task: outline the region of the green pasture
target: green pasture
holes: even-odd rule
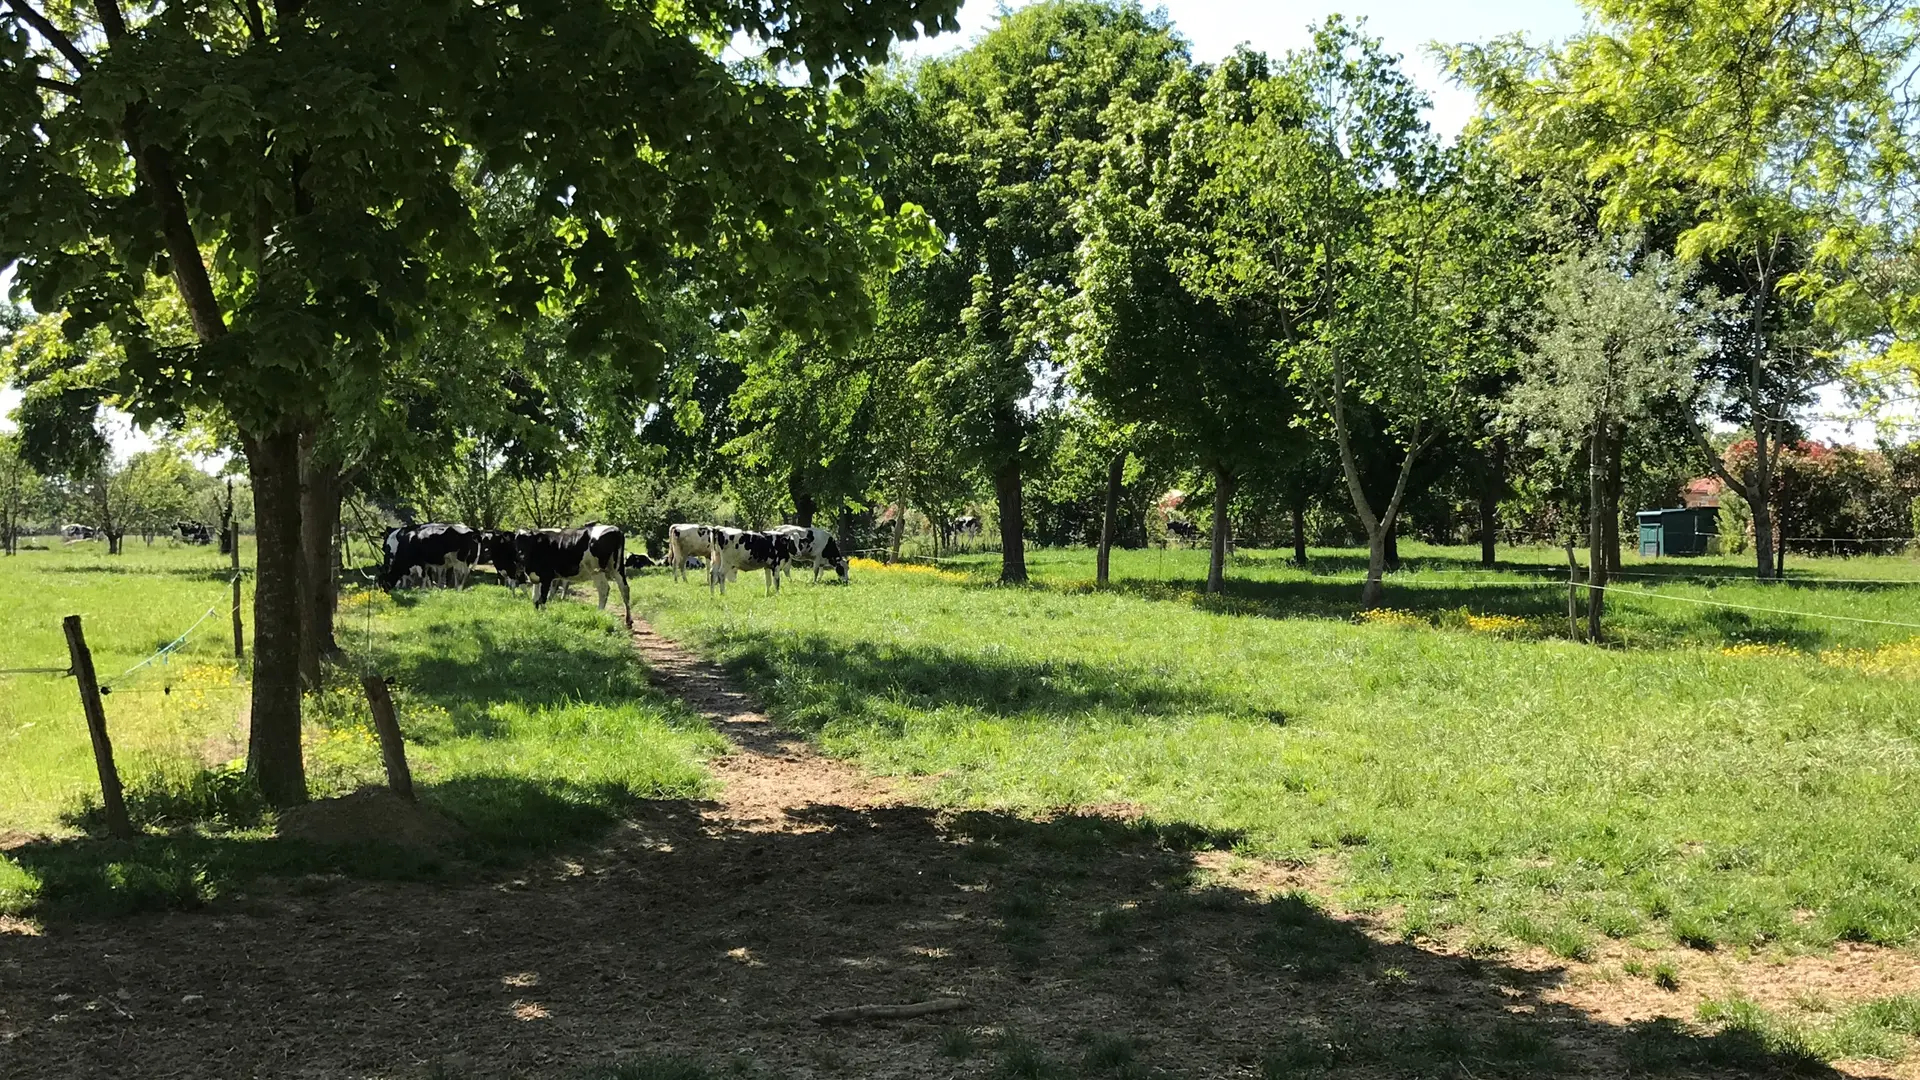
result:
[[[1022,809],[1132,804],[1153,819],[1227,835],[1243,854],[1316,863],[1335,876],[1343,903],[1384,913],[1411,934],[1458,933],[1487,946],[1526,941],[1582,957],[1606,936],[1714,947],[1819,946],[1840,939],[1909,944],[1920,924],[1915,728],[1920,725],[1919,629],[1878,623],[1920,623],[1920,563],[1892,558],[1806,562],[1785,585],[1742,582],[1737,560],[1636,563],[1610,603],[1606,648],[1566,642],[1565,573],[1551,550],[1508,554],[1492,574],[1461,550],[1408,545],[1384,615],[1359,618],[1359,554],[1319,550],[1305,571],[1273,552],[1237,553],[1225,596],[1203,597],[1204,551],[1117,552],[1114,587],[1093,589],[1090,552],[1034,552],[1034,587],[997,587],[990,555],[920,569],[856,566],[851,589],[795,578],[777,598],[746,574],[723,600],[657,571],[635,577],[636,608],[748,679],[782,721],[877,772],[904,777],[941,805]],[[134,907],[214,896],[262,869],[307,869],[318,856],[277,842],[230,765],[244,744],[218,557],[206,549],[135,546],[114,559],[83,545],[0,560],[0,624],[7,666],[64,665],[59,616],[84,613],[101,673],[110,679],[219,607],[174,655],[119,681],[107,707],[122,765],[149,836],[124,853],[77,841],[93,766],[70,680],[43,675],[0,676],[0,831],[53,838],[14,849],[0,869],[0,910]],[[543,849],[602,827],[630,799],[698,793],[719,737],[650,687],[615,620],[578,603],[535,614],[525,599],[483,584],[461,594],[347,592],[338,627],[355,660],[393,677],[424,797],[469,828],[475,859]],[[339,794],[380,775],[357,686],[345,678],[310,707],[309,764],[316,795]],[[365,872],[421,872],[381,863]]]
[[[1566,642],[1564,560],[1553,578],[1554,552],[1526,552],[1490,575],[1463,551],[1410,546],[1387,595],[1394,614],[1358,621],[1360,555],[1322,550],[1305,573],[1270,551],[1238,555],[1224,597],[1203,597],[1204,551],[1116,552],[1114,588],[1094,591],[1090,552],[1039,552],[1029,557],[1037,588],[993,587],[994,557],[963,559],[941,571],[855,568],[852,589],[795,583],[774,600],[749,576],[723,601],[652,575],[638,601],[666,634],[692,641],[750,678],[781,719],[878,772],[922,778],[929,797],[953,805],[1027,808],[1134,803],[1152,817],[1231,833],[1247,854],[1331,865],[1348,904],[1389,912],[1409,934],[1454,928],[1488,944],[1523,940],[1582,957],[1604,936],[1675,939],[1702,947],[1911,940],[1920,924],[1920,759],[1912,740],[1920,724],[1920,630],[1686,603],[1685,599],[1920,624],[1920,566],[1902,559],[1857,559],[1798,568],[1790,585],[1741,583],[1736,560],[1633,564],[1633,584],[1611,598],[1608,648]],[[1897,582],[1848,586],[1840,576]]]
[[[66,666],[61,616],[82,613],[98,671],[114,687],[104,704],[133,815],[148,835],[128,846],[81,839],[98,782],[73,680],[49,675],[0,676],[0,834],[48,836],[0,856],[0,913],[190,905],[237,888],[258,872],[328,870],[414,876],[442,870],[383,853],[322,853],[272,838],[272,823],[238,772],[244,752],[244,666],[232,662],[227,572],[211,549],[132,543],[116,558],[94,543],[0,559],[0,667]],[[541,850],[600,830],[636,798],[693,796],[706,788],[703,759],[724,744],[701,720],[650,688],[621,627],[586,605],[558,605],[543,614],[498,588],[398,597],[349,586],[339,617],[339,635],[357,665],[369,664],[394,681],[415,779],[425,801],[459,822],[471,842],[463,854],[479,861]],[[358,682],[347,672],[308,706],[307,764],[314,797],[342,794],[382,779],[378,753]],[[163,662],[114,678],[192,626],[213,605],[218,610]]]

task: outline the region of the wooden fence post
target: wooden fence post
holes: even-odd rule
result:
[[[1567,598],[1570,641],[1579,641],[1577,606],[1576,602],[1578,565],[1575,558],[1573,545],[1571,540],[1564,545],[1569,564],[1568,594]]]
[[[72,671],[76,679],[91,739],[102,791],[104,812],[110,834],[118,838],[130,838],[135,835],[126,811],[122,788],[114,761],[96,675],[89,649],[84,640],[81,615],[69,615],[64,618],[63,625],[69,648]]]
[[[381,750],[390,789],[410,801],[414,799],[410,773],[405,755],[403,738],[399,729],[392,701],[384,680],[377,675],[368,674],[361,677],[363,689],[368,700]]]
[[[245,656],[242,614],[242,593],[239,552],[239,528],[237,522],[230,526],[230,549],[231,557],[230,566],[233,572],[231,617],[232,623],[234,657],[238,660],[243,660]]]

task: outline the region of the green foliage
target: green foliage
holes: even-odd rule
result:
[[[1698,300],[1685,292],[1685,271],[1657,253],[1636,261],[1616,245],[1612,250],[1593,248],[1565,257],[1554,266],[1542,315],[1543,325],[1535,346],[1524,354],[1517,383],[1507,399],[1508,413],[1536,443],[1550,443],[1563,452],[1578,448],[1599,433],[1605,439],[1618,429],[1644,421],[1655,409],[1684,401],[1690,392],[1704,319]]]

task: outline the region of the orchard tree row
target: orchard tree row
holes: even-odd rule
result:
[[[970,48],[914,65],[886,65],[895,40],[952,29],[955,0],[416,3],[379,11],[335,0],[0,0],[0,265],[15,268],[6,377],[22,389],[20,459],[45,476],[81,478],[100,461],[94,423],[103,402],[244,461],[258,542],[250,770],[276,805],[304,799],[299,710],[333,646],[334,539],[345,519],[434,506],[477,524],[564,525],[592,507],[637,525],[729,506],[742,521],[859,519],[897,546],[909,507],[942,524],[989,503],[1007,582],[1025,581],[1028,530],[1107,545],[1132,538],[1159,493],[1180,484],[1211,502],[1211,590],[1222,587],[1234,524],[1305,538],[1310,518],[1336,511],[1370,549],[1363,604],[1379,604],[1404,515],[1434,520],[1468,507],[1489,559],[1502,505],[1563,533],[1582,515],[1597,576],[1617,549],[1623,502],[1690,474],[1712,471],[1751,508],[1757,573],[1776,573],[1783,455],[1800,445],[1818,391],[1847,375],[1862,395],[1893,396],[1913,383],[1913,126],[1901,88],[1914,56],[1912,11],[1893,3],[1607,3],[1572,42],[1500,41],[1451,49],[1448,69],[1480,94],[1485,114],[1454,140],[1428,129],[1425,97],[1361,25],[1330,19],[1300,51],[1199,63],[1168,21],[1131,3],[1045,2],[1009,14]]]

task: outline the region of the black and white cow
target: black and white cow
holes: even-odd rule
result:
[[[790,575],[793,566],[804,563],[813,567],[814,581],[818,582],[822,566],[833,568],[842,584],[848,584],[849,562],[842,554],[832,533],[822,528],[793,525],[775,527],[771,532],[790,538],[795,545],[795,554],[782,569]]]
[[[1202,533],[1199,527],[1189,522],[1177,519],[1170,519],[1167,523],[1167,532],[1171,535],[1190,542],[1196,542],[1201,538]]]
[[[703,524],[682,523],[669,526],[667,541],[667,563],[671,567],[675,581],[685,581],[687,569],[699,566],[693,560],[711,555],[714,537],[720,531],[716,527]]]
[[[493,567],[499,581],[515,593],[527,582],[527,576],[519,560],[515,533],[501,530],[486,530],[481,533],[481,561]]]
[[[95,538],[96,531],[93,527],[82,524],[73,523],[62,526],[60,532],[64,542],[71,543]]]
[[[386,538],[388,561],[380,576],[380,586],[390,591],[417,571],[423,576],[458,589],[464,586],[473,566],[480,561],[481,546],[479,533],[467,526],[459,524],[430,523],[390,530]]]
[[[179,520],[175,522],[172,530],[177,538],[187,543],[199,545],[211,544],[213,537],[212,528],[203,522]]]
[[[710,593],[716,584],[725,595],[727,582],[741,570],[762,570],[766,572],[769,593],[778,593],[780,586],[780,572],[785,563],[795,556],[796,546],[792,537],[778,533],[744,531],[730,528],[710,529],[711,554],[708,570]]]
[[[648,555],[643,553],[634,553],[627,556],[625,562],[625,569],[630,572],[653,567],[661,565]]]
[[[608,581],[617,582],[625,611],[626,626],[632,626],[629,586],[625,571],[624,535],[618,527],[591,522],[580,528],[516,532],[514,538],[517,560],[524,573],[535,582],[534,603],[536,608],[543,607],[556,586],[564,586],[576,580],[587,579],[595,582],[600,610],[605,610],[609,594]]]

